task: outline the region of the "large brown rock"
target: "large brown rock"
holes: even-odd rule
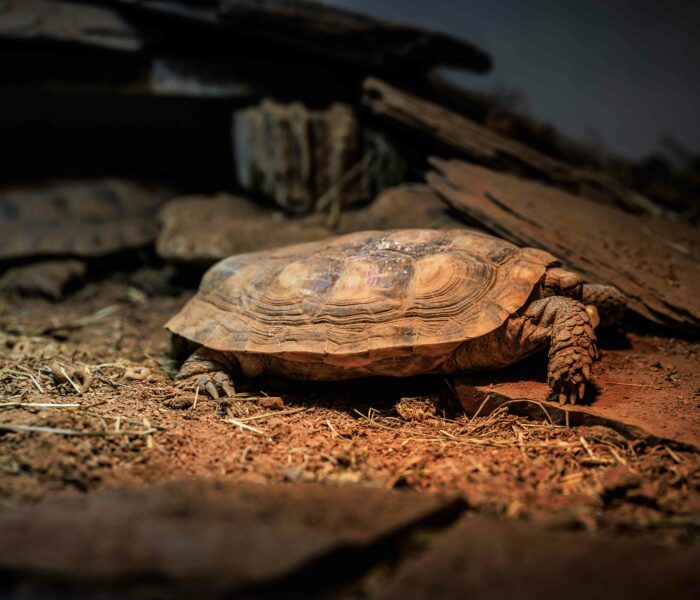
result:
[[[164,189],[148,186],[124,179],[105,178],[89,180],[52,181],[44,183],[0,189],[0,260],[45,256],[97,257],[123,250],[143,247],[153,242],[157,232],[156,212],[171,193]]]
[[[328,227],[326,215],[311,215],[290,219],[282,213],[270,210],[245,198],[222,193],[211,197],[201,196],[184,197],[172,201],[163,208],[159,216],[162,227],[157,243],[157,252],[168,260],[209,264],[228,256],[301,242],[314,241],[337,234],[373,229],[412,228],[439,228],[460,227],[464,226],[449,216],[444,203],[427,186],[406,184],[388,190],[368,206],[341,212],[336,229]]]

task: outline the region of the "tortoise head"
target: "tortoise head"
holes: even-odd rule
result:
[[[584,301],[584,286],[583,279],[579,274],[572,272],[560,267],[550,267],[546,272],[542,290],[544,296],[563,296],[579,300]],[[595,303],[585,302],[587,311],[591,318],[591,322],[594,328],[600,323],[600,317]]]
[[[543,294],[545,297],[552,296],[563,296],[580,300],[582,297],[583,283],[583,279],[579,274],[572,272],[560,267],[547,268],[543,285]]]

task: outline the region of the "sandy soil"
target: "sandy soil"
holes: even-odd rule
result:
[[[460,493],[478,513],[543,522],[556,527],[619,531],[670,543],[696,543],[700,510],[700,453],[628,438],[603,426],[568,428],[551,424],[547,418],[524,418],[503,410],[469,419],[455,395],[453,381],[431,377],[395,381],[379,380],[324,385],[264,379],[238,383],[240,396],[225,402],[215,402],[176,387],[172,378],[177,366],[166,357],[163,322],[185,302],[192,292],[170,288],[162,272],[145,270],[90,284],[59,304],[37,299],[3,298],[0,316],[0,388],[3,398],[0,408],[0,507],[29,505],[44,497],[78,494],[108,487],[136,486],[187,477],[266,483],[290,481],[409,489],[429,493]],[[615,388],[618,394],[634,395],[637,386],[648,391],[671,387],[676,400],[666,394],[661,410],[648,406],[644,419],[683,424],[685,414],[698,414],[697,343],[634,332],[602,338],[602,359],[596,369],[600,389]],[[534,359],[517,369],[537,386],[545,380],[542,359]],[[83,367],[93,377],[89,388],[80,394]],[[497,383],[498,373],[487,377]]]

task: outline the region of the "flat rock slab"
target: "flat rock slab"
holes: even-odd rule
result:
[[[41,597],[41,590],[63,589],[84,592],[88,589],[145,593],[149,589],[183,593],[250,590],[260,586],[268,586],[333,555],[343,556],[343,551],[358,560],[375,545],[408,528],[446,518],[454,519],[465,506],[461,500],[356,487],[330,487],[315,485],[263,485],[184,481],[133,491],[112,491],[51,501],[0,514],[0,576],[34,597]]]
[[[48,256],[98,257],[119,251],[143,247],[153,242],[157,233],[156,212],[172,193],[164,188],[125,179],[101,178],[97,179],[56,180],[28,185],[6,187],[0,190],[0,261]]]
[[[161,231],[157,241],[157,251],[163,258],[180,262],[191,262],[207,265],[234,254],[257,251],[295,243],[315,241],[339,234],[371,229],[414,228],[456,228],[465,226],[449,216],[444,202],[428,186],[407,184],[388,189],[370,204],[362,208],[342,212],[336,229],[326,226],[327,215],[310,215],[290,219],[282,213],[273,211],[246,198],[223,193],[212,196],[189,196],[172,200],[160,212]]]
[[[556,600],[589,600],[593,598],[676,599],[697,598],[700,593],[700,581],[697,576],[700,552],[697,548],[671,548],[630,540],[622,540],[580,533],[547,531],[522,523],[493,521],[466,515],[459,523],[433,543],[427,552],[405,561],[384,589],[373,596],[376,600],[441,599],[466,598]]]
[[[142,49],[143,43],[138,33],[119,14],[107,7],[99,6],[86,6],[79,3],[42,0],[5,0],[0,10],[0,39],[70,43],[85,47],[134,52]]]
[[[511,412],[541,420],[545,418],[544,409],[555,423],[573,425],[606,425],[629,437],[645,439],[650,443],[667,443],[700,448],[700,406],[698,394],[700,387],[700,373],[697,368],[697,344],[678,342],[670,346],[660,346],[662,338],[639,338],[631,335],[632,348],[603,350],[601,360],[594,366],[592,396],[588,404],[571,406],[548,402],[550,391],[546,381],[544,361],[531,360],[502,371],[461,377],[455,381],[456,390],[463,406],[470,416],[481,408],[479,415],[484,416],[508,402]],[[513,402],[523,398],[530,402]]]
[[[517,244],[545,249],[561,259],[566,265],[582,274],[588,281],[614,285],[627,295],[630,308],[647,319],[687,331],[700,331],[700,229],[654,217],[634,215],[614,207],[591,201],[555,188],[476,166],[460,160],[430,159],[435,170],[426,176],[432,188],[446,199],[452,208],[471,222],[476,221],[488,229]]]

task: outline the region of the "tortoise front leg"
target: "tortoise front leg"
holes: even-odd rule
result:
[[[560,297],[549,297],[531,303],[524,311],[516,326],[506,328],[515,337],[510,342],[526,347],[541,340],[549,341],[548,383],[552,391],[552,395],[562,404],[569,402],[574,403],[584,397],[586,385],[590,377],[593,361],[598,358],[595,335],[590,311],[595,312],[594,308],[584,306],[581,302],[570,298]]]
[[[218,401],[221,394],[227,397],[233,397],[235,393],[234,385],[228,373],[232,371],[234,366],[227,354],[201,346],[185,360],[176,377],[179,387],[186,389],[192,389],[200,393],[205,393]]]

